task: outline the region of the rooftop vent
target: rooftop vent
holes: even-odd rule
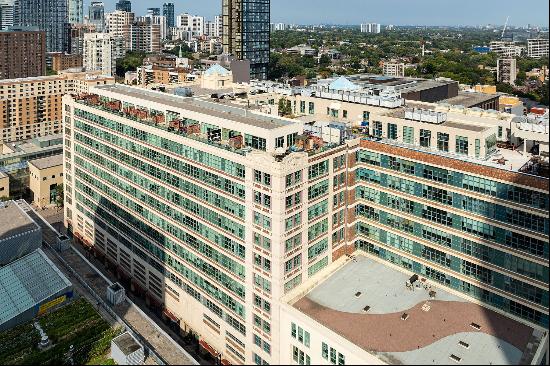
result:
[[[481,328],[482,327],[478,324],[473,322],[469,325],[472,327],[476,329],[476,330],[480,330]]]
[[[453,354],[452,353],[449,357],[449,358],[458,363],[461,362],[462,358]]]
[[[358,291],[360,292],[356,292],[355,295],[355,297],[358,298],[362,295],[362,292]]]
[[[409,318],[409,314],[407,313],[403,313],[401,317],[401,320],[407,320]]]
[[[365,312],[365,313],[369,311],[370,310],[370,306],[366,306],[363,308],[363,312]]]
[[[467,349],[469,348],[469,344],[463,341],[459,341],[459,345]]]

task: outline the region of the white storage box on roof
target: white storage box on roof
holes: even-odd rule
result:
[[[144,360],[144,348],[128,331],[114,338],[111,342],[111,358],[119,365],[139,365],[143,364]]]

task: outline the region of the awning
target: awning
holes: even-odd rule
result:
[[[163,311],[164,315],[165,315],[170,319],[175,322],[178,322],[179,320],[173,313],[166,308]]]
[[[337,110],[341,109],[341,103],[333,103],[335,102],[331,103],[329,108],[332,109]]]
[[[218,357],[219,353],[211,347],[208,343],[203,340],[199,340],[199,345],[214,357]]]
[[[222,359],[221,362],[222,365],[231,365],[231,363],[226,359]]]

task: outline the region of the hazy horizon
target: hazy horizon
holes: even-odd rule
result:
[[[509,26],[525,26],[529,24],[537,26],[548,27],[549,0],[531,0],[525,3],[508,0],[462,0],[458,3],[450,0],[387,0],[383,1],[363,0],[346,0],[340,3],[336,3],[332,0],[271,0],[271,21],[292,24],[301,24],[305,25],[314,24],[355,25],[366,22],[372,22],[402,26],[474,26],[492,24],[502,26],[510,15]],[[199,2],[173,0],[176,15],[185,12],[203,16],[210,20],[216,15],[221,14],[221,0],[207,0]],[[162,4],[168,1],[132,0],[132,9],[138,15],[143,15],[148,7],[157,7],[162,8]],[[114,11],[116,0],[104,0],[107,12]],[[85,8],[84,13],[87,14],[90,0],[84,0]],[[348,6],[342,7],[343,2]]]

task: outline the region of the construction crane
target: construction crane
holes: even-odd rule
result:
[[[505,33],[509,20],[510,16],[507,16],[506,21],[504,27],[502,31],[501,38],[502,40],[504,37]]]

